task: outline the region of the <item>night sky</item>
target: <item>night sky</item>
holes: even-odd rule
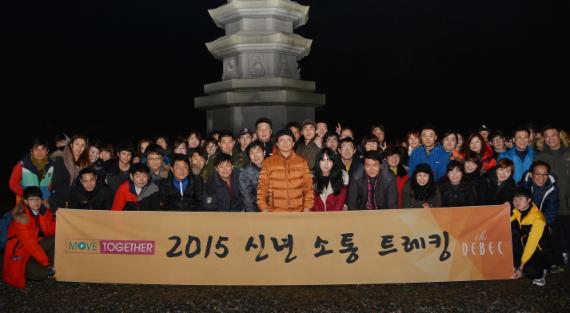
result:
[[[316,116],[332,124],[338,121],[355,127],[360,131],[374,121],[386,125],[389,140],[429,121],[444,129],[473,130],[482,124],[507,130],[522,122],[557,123],[568,128],[560,112],[569,102],[569,10],[567,1],[536,1],[514,0],[490,1],[429,1],[421,0],[375,1],[306,0],[297,2],[311,6],[309,23],[296,31],[301,35],[314,40],[311,54],[301,61],[302,79],[317,81],[317,91],[327,95],[327,107]],[[205,127],[205,113],[193,110],[193,98],[203,95],[203,84],[221,80],[222,65],[209,54],[204,44],[223,35],[206,12],[226,2],[221,0],[153,1],[4,1],[0,8],[0,67],[2,104],[22,111],[20,115],[2,114],[2,141],[8,151],[3,153],[0,180],[7,181],[10,168],[25,153],[32,138],[39,135],[51,137],[58,131],[87,133],[90,137],[111,141],[121,141],[165,133],[171,135]],[[557,106],[538,114],[522,107],[538,107]],[[0,191],[2,199],[9,195],[7,184]]]

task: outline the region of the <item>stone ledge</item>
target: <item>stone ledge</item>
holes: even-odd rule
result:
[[[231,91],[195,98],[195,108],[205,110],[234,106],[265,105],[280,105],[303,106],[317,108],[325,105],[325,95],[323,94],[302,91],[290,90],[257,90],[255,91]]]
[[[297,90],[311,92],[316,91],[315,83],[316,82],[276,77],[278,78],[248,79],[232,79],[208,84],[204,85],[204,93],[209,94],[219,93],[229,91],[252,90],[276,90],[274,89]]]

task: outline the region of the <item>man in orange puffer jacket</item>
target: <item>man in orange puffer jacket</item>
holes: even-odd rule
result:
[[[314,204],[313,179],[306,160],[293,151],[294,137],[290,130],[280,130],[276,137],[276,144],[278,148],[278,152],[263,161],[260,173],[257,195],[257,202],[259,210],[263,212],[271,211],[294,212],[310,211]]]
[[[25,288],[26,284],[26,278],[33,280],[44,280],[55,273],[53,267],[54,263],[55,241],[55,218],[51,211],[42,205],[42,193],[39,187],[33,186],[26,188],[23,193],[23,204],[19,204],[12,210],[13,220],[8,229],[8,240],[5,250],[2,276],[6,283],[18,288]]]

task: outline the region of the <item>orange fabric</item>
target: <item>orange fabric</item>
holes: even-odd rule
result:
[[[264,160],[260,173],[257,196],[257,201],[260,211],[279,211],[300,212],[313,207],[314,201],[314,195],[312,186],[313,180],[306,160],[293,152],[287,159],[278,153]]]
[[[12,238],[7,243],[4,255],[3,276],[6,283],[18,288],[25,288],[25,268],[30,257],[34,258],[41,264],[47,267],[50,261],[42,248],[39,244],[39,240],[45,237],[39,237],[40,228],[44,236],[55,236],[55,218],[49,209],[35,217],[32,216],[28,208],[24,208],[22,212],[18,212],[8,229],[8,238]]]

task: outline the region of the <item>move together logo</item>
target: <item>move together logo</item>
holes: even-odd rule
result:
[[[155,255],[155,241],[149,240],[102,240],[80,239],[75,240],[66,240],[66,253],[107,254],[138,255]]]

